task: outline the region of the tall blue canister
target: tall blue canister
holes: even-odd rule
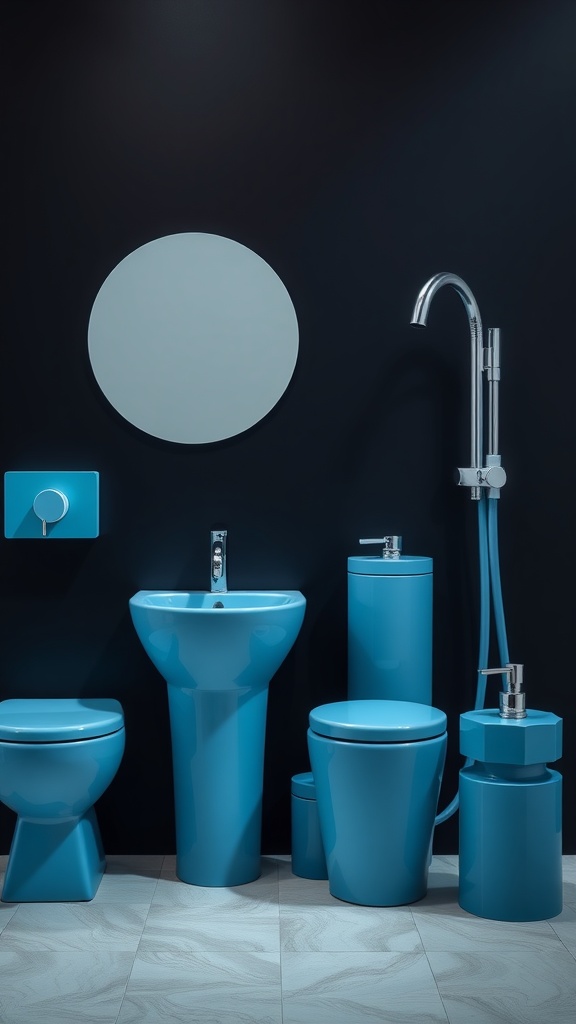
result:
[[[381,538],[360,540],[360,544],[380,544],[382,553],[375,555],[349,556],[348,562],[348,699],[381,699],[413,702],[432,705],[432,639],[433,561],[430,557],[401,555],[402,538],[397,535]]]
[[[552,918],[562,911],[562,777],[546,763],[558,760],[562,753],[562,719],[552,713],[525,709],[521,681],[522,665],[508,664],[505,669],[485,670],[487,674],[505,672],[511,674],[511,683],[501,695],[500,708],[466,712],[460,719],[460,752],[472,761],[461,770],[459,792],[459,904],[465,911],[487,919],[524,922]]]

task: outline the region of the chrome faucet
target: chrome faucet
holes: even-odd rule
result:
[[[482,487],[489,488],[489,497],[499,497],[499,491],[507,480],[498,451],[498,403],[499,399],[498,388],[500,377],[500,332],[498,328],[489,329],[488,336],[489,343],[486,349],[483,345],[482,325],[478,305],[471,290],[463,279],[451,273],[437,273],[425,284],[418,295],[412,315],[411,324],[418,327],[426,326],[431,301],[438,290],[445,285],[450,285],[457,291],[465,306],[469,323],[471,343],[471,466],[458,469],[459,485],[470,487],[472,500],[480,500]],[[483,371],[486,371],[489,384],[489,403],[490,409],[488,443],[488,450],[485,466],[483,451]]]
[[[227,530],[215,530],[211,532],[211,579],[210,581],[212,593],[222,593],[227,591],[226,554],[226,550]]]

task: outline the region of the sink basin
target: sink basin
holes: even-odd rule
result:
[[[169,684],[190,689],[224,689],[266,686],[294,643],[302,624],[306,602],[299,591],[231,591],[220,594],[200,591],[173,592],[143,590],[134,595],[129,603],[133,624],[147,654]]]
[[[229,591],[221,594],[199,591],[142,591],[130,598],[129,606],[134,628],[149,658],[167,683],[172,747],[176,831],[177,875],[182,881],[203,886],[230,886],[248,883],[259,876],[264,753],[268,684],[296,641],[304,616],[307,601],[299,591]]]

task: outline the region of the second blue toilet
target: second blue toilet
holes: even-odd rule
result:
[[[323,705],[312,710],[309,717],[308,748],[315,786],[320,827],[328,871],[330,893],[341,900],[360,905],[393,906],[415,902],[426,895],[431,843],[446,753],[446,714],[437,708],[412,702],[383,700],[352,700]]]

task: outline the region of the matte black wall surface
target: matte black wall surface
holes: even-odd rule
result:
[[[120,771],[97,808],[108,852],[171,852],[174,848],[171,757],[165,685],[146,657],[129,622],[128,598],[140,588],[207,588],[210,530],[217,521],[228,525],[230,588],[300,588],[309,601],[303,631],[270,687],[263,812],[263,851],[290,851],[290,776],[309,769],[305,732],[310,708],[346,695],[346,561],[362,536],[401,533],[407,552],[434,558],[434,701],[448,713],[450,744],[441,801],[444,807],[458,788],[458,717],[474,703],[478,638],[476,506],[452,480],[454,467],[468,464],[470,340],[462,303],[448,288],[436,297],[426,332],[408,327],[415,296],[431,274],[446,270],[463,276],[478,300],[484,323],[502,330],[501,446],[508,479],[500,506],[501,567],[511,660],[524,663],[528,705],[558,713],[565,721],[564,757],[556,765],[565,778],[564,852],[576,852],[574,633],[575,623],[574,236],[574,6],[572,2],[394,3],[274,0],[139,0],[70,2],[1,3],[3,184],[0,443],[3,469],[98,469],[101,483],[101,537],[92,541],[0,541],[1,696],[114,696],[126,709],[127,747]],[[95,383],[86,348],[90,309],[104,278],[124,256],[151,239],[183,230],[221,233],[253,249],[277,271],[294,301],[300,327],[300,359],[286,394],[266,418],[242,435],[212,445],[188,446],[152,439],[113,411]],[[436,830],[436,851],[457,851],[457,815]],[[0,850],[9,850],[14,815],[1,807]],[[488,705],[496,704],[497,682],[489,681]]]

